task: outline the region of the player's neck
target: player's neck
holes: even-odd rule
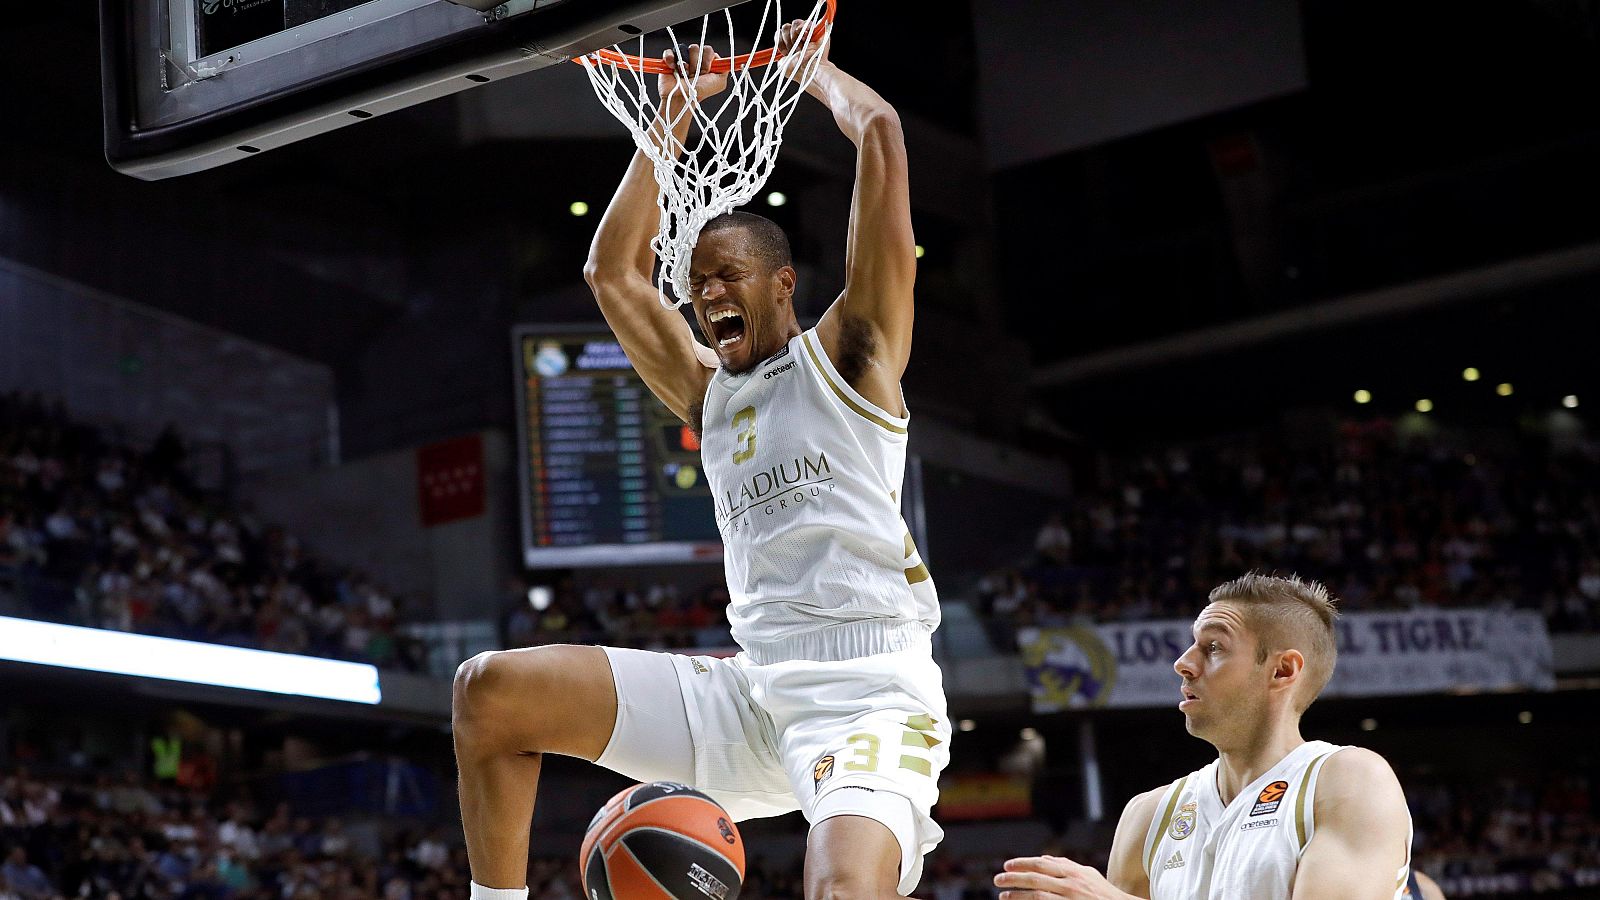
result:
[[[797,322],[791,319],[783,328],[780,339],[775,339],[770,346],[763,347],[758,351],[758,355],[761,360],[765,360],[780,352],[793,338],[802,334],[802,330]]]
[[[1218,744],[1219,760],[1216,776],[1219,796],[1225,806],[1244,788],[1280,762],[1291,752],[1306,742],[1299,732],[1298,721],[1270,723],[1254,734],[1245,735],[1238,744],[1225,747]]]

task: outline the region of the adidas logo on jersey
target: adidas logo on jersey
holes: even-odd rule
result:
[[[1175,851],[1173,855],[1164,863],[1163,870],[1170,870],[1180,868],[1186,864],[1181,855],[1181,851]]]

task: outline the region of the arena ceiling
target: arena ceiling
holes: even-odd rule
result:
[[[1266,316],[1314,309],[1368,292],[1600,241],[1600,43],[1595,4],[1581,0],[1399,4],[1367,0],[1227,0],[1240,43],[1199,53],[1193,43],[1217,23],[1178,25],[1172,0],[1145,0],[1145,18],[1121,16],[1129,4],[942,0],[916,7],[854,1],[843,9],[836,54],[939,139],[979,154],[979,203],[962,217],[947,208],[919,211],[919,232],[930,247],[922,281],[941,308],[981,318],[986,304],[1036,372],[1100,354]],[[564,214],[571,198],[603,203],[628,152],[622,140],[536,128],[485,131],[469,124],[492,120],[494,95],[471,95],[393,114],[226,169],[153,185],[112,174],[100,157],[100,91],[93,3],[19,6],[0,27],[6,130],[0,137],[0,244],[23,262],[124,294],[146,284],[139,300],[333,364],[433,303],[458,302],[444,286],[481,281],[495,303],[469,312],[498,324],[536,316],[571,286],[594,223]],[[1351,348],[1389,347],[1412,327],[1378,316],[1355,329],[1316,329],[1256,353],[1195,357],[1068,383],[1046,379],[1034,389],[1043,416],[1092,433],[1115,432],[1131,401],[1160,400],[1173,382],[1199,397],[1185,411],[1205,417],[1209,398],[1251,383],[1223,406],[1277,410],[1314,386],[1306,367],[1266,366],[1298,376],[1243,378],[1251,359],[1352,359]],[[1523,368],[1538,368],[1583,319],[1594,279],[1579,271],[1430,312],[1460,342],[1514,333]],[[227,302],[223,255],[284,277],[271,302]],[[775,185],[794,195],[845,183],[849,172],[820,154],[818,163],[781,167]],[[1455,366],[1460,353],[1437,339],[1404,342],[1380,354],[1434,372]],[[838,237],[790,208],[773,214],[798,234],[801,256],[834,254]],[[1231,92],[1190,98],[1172,83],[1224,65],[1239,69],[1272,59],[1228,82]],[[1021,93],[1041,109],[997,115],[996,89]],[[1350,377],[1330,375],[1315,389],[1341,395]],[[495,354],[484,381],[504,380]],[[1579,362],[1564,384],[1593,376]],[[1050,79],[1067,72],[1076,95]]]

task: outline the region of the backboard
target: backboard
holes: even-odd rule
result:
[[[537,69],[728,6],[728,0],[342,0],[100,0],[106,158],[116,170],[150,181],[209,169],[408,106]]]

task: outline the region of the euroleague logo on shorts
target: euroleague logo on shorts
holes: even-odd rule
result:
[[[1268,784],[1259,794],[1250,814],[1251,816],[1266,815],[1277,811],[1287,790],[1288,782],[1280,780]]]
[[[832,754],[824,756],[818,760],[813,769],[814,789],[819,790],[822,782],[832,775],[835,759]]]

